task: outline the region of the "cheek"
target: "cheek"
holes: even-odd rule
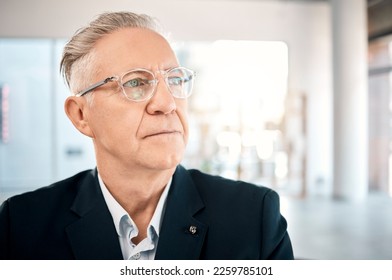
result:
[[[95,110],[90,119],[92,129],[96,139],[98,140],[107,141],[128,141],[135,136],[138,128],[138,122],[140,119],[139,115],[134,114],[133,110],[125,107],[106,106],[102,106],[99,110]]]
[[[181,100],[177,102],[177,114],[178,116],[184,131],[184,139],[188,142],[189,132],[188,116],[187,109],[188,109],[187,102],[183,100]]]
[[[189,128],[187,124],[185,127],[184,125],[184,140],[186,146],[188,144],[189,136]]]

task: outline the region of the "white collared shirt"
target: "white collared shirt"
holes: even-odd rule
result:
[[[172,179],[168,183],[163,192],[158,202],[157,206],[150,222],[147,228],[147,237],[138,244],[136,245],[132,242],[132,238],[138,235],[139,231],[135,223],[125,210],[115,199],[108,190],[99,174],[98,175],[99,183],[106,203],[111,214],[118,236],[124,260],[152,260],[154,259],[158,242],[161,222],[165,208],[166,200]]]

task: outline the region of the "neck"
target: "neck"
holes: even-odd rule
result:
[[[151,170],[140,168],[135,168],[123,170],[117,168],[112,165],[102,164],[97,164],[98,171],[103,181],[111,194],[128,213],[133,217],[137,212],[152,208],[155,210],[156,205],[165,187],[175,171],[175,167],[170,169],[162,170]]]
[[[137,226],[139,230],[139,235],[132,241],[136,244],[147,236],[147,227],[155,211],[157,205],[164,189],[170,180],[175,170],[175,167],[167,170],[147,170],[140,168],[131,168],[125,170],[114,167],[114,165],[106,164],[100,164],[97,160],[97,165],[98,171],[105,185],[111,194],[121,206],[125,209]]]

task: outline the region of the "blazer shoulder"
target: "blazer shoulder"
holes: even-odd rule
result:
[[[213,175],[205,173],[199,170],[191,169],[187,171],[189,172],[198,189],[207,189],[213,191],[222,191],[230,193],[232,192],[235,193],[239,191],[251,194],[265,195],[271,193],[275,193],[275,191],[265,186],[259,185],[249,182],[238,180],[229,179],[218,175]]]
[[[11,206],[25,206],[22,208],[26,208],[30,205],[34,205],[34,207],[38,207],[44,203],[47,204],[55,204],[61,201],[68,201],[67,198],[74,197],[85,180],[89,180],[93,179],[95,175],[93,170],[85,170],[74,175],[68,178],[61,180],[50,185],[38,188],[34,190],[13,196],[7,199],[6,202]]]
[[[215,175],[206,174],[198,170],[190,169],[189,173],[196,188],[201,196],[203,201],[208,204],[221,204],[223,205],[230,201],[234,207],[234,205],[241,205],[241,207],[249,207],[252,205],[257,206],[262,204],[268,200],[271,204],[279,204],[279,194],[270,188],[252,183],[239,180],[234,180]]]

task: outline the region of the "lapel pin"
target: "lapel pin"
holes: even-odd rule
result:
[[[192,225],[190,226],[188,231],[193,235],[197,233],[197,227]]]

